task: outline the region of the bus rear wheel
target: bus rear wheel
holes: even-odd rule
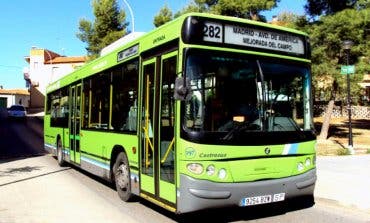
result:
[[[64,165],[65,167],[65,162],[63,158],[63,150],[62,146],[61,141],[59,138],[57,141],[57,159],[59,166],[63,167]]]
[[[128,159],[125,153],[121,152],[117,157],[115,163],[113,167],[113,171],[115,182],[116,188],[119,196],[122,200],[126,202],[130,200],[132,197],[131,189],[130,174]]]

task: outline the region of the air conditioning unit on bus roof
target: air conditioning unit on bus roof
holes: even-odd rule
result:
[[[100,56],[103,56],[113,51],[119,47],[123,46],[132,41],[136,39],[145,34],[145,32],[132,32],[134,33],[129,33],[129,34],[119,39],[102,49],[100,53]]]

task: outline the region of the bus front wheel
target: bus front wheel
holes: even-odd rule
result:
[[[130,173],[128,159],[125,153],[121,152],[117,157],[115,163],[113,167],[115,183],[118,194],[120,198],[124,201],[129,201],[132,197],[131,188],[130,177]]]

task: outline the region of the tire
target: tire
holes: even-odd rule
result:
[[[58,138],[57,143],[57,159],[59,166],[63,167],[64,165],[65,167],[66,162],[64,161],[64,157],[62,145],[60,138],[59,140]]]
[[[117,192],[119,196],[122,200],[126,202],[131,200],[133,196],[131,192],[131,185],[130,172],[128,160],[127,155],[123,152],[121,152],[117,157],[113,167],[113,175],[116,187]]]

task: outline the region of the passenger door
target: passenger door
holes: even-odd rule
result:
[[[174,137],[175,111],[175,103],[173,97],[174,82],[176,77],[177,63],[177,51],[176,51],[152,58],[143,62],[143,78],[142,87],[143,91],[142,100],[142,119],[141,142],[141,190],[145,192],[148,196],[155,198],[157,200],[166,200],[174,205],[176,201],[175,172],[175,141]]]
[[[80,116],[81,110],[81,84],[77,84],[77,85],[72,86],[71,85],[69,94],[70,102],[70,113],[69,128],[70,150],[70,156],[71,162],[73,162],[77,164],[80,164],[80,120],[81,114]]]

